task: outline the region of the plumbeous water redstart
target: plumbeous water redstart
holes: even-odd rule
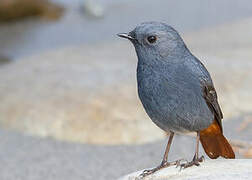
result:
[[[132,42],[135,48],[138,59],[137,68],[137,80],[139,97],[147,114],[156,125],[165,131],[170,133],[170,135],[162,163],[156,168],[144,171],[140,176],[145,176],[153,173],[158,170],[171,165],[180,165],[183,169],[198,164],[203,161],[203,156],[199,157],[198,152],[199,141],[200,141],[206,153],[210,158],[214,159],[220,156],[227,158],[236,158],[232,148],[224,136],[222,128],[222,120],[223,116],[219,104],[218,104],[216,91],[209,73],[202,63],[191,53],[180,36],[177,31],[167,24],[158,22],[146,22],[139,25],[131,32],[118,34],[121,38],[126,38]],[[196,152],[192,161],[180,164],[180,160],[173,162],[168,162],[167,160],[170,147],[175,132],[197,132]]]

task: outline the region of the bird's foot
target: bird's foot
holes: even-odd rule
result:
[[[157,171],[158,171],[164,168],[171,166],[173,166],[173,165],[177,167],[180,166],[181,166],[181,161],[186,161],[186,162],[188,161],[184,159],[180,159],[172,162],[162,161],[162,163],[158,166],[156,168],[145,170],[139,175],[140,180],[141,179],[156,172]]]
[[[204,156],[199,157],[201,158],[196,158],[196,157],[195,155],[192,161],[191,161],[180,165],[180,169],[184,169],[192,166],[194,166],[192,165],[199,166],[201,161],[202,163],[204,159]]]

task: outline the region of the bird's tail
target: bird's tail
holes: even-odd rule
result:
[[[213,124],[212,124],[207,128],[201,131],[200,132],[200,140],[203,147],[206,153],[211,159],[215,159],[219,157],[220,156],[225,157],[223,158],[234,159],[235,157],[235,155],[231,146],[227,140],[223,135],[222,131],[219,125],[215,119]]]

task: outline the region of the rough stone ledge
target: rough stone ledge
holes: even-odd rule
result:
[[[159,171],[152,175],[146,177],[142,180],[171,180],[169,179],[176,180],[251,180],[252,178],[252,159],[239,159],[229,160],[223,159],[219,159],[217,160],[207,160],[204,162],[198,167],[195,166],[187,169],[182,169],[180,172],[180,168],[176,168],[175,166],[169,167]],[[138,171],[120,178],[119,180],[140,180],[139,175],[142,171]]]

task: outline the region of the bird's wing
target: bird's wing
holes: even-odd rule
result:
[[[209,108],[212,112],[214,114],[215,118],[220,126],[222,132],[222,123],[223,115],[220,107],[218,101],[217,94],[212,81],[211,77],[209,73],[201,61],[199,61],[196,57],[195,59],[197,64],[197,68],[198,66],[201,73],[200,74],[201,89],[202,87],[203,96]]]
[[[213,113],[214,114],[217,121],[221,128],[221,132],[222,130],[222,123],[223,115],[220,107],[218,103],[216,90],[215,89],[212,82],[208,81],[209,82],[203,81],[202,86],[203,92],[203,96],[209,108]]]

